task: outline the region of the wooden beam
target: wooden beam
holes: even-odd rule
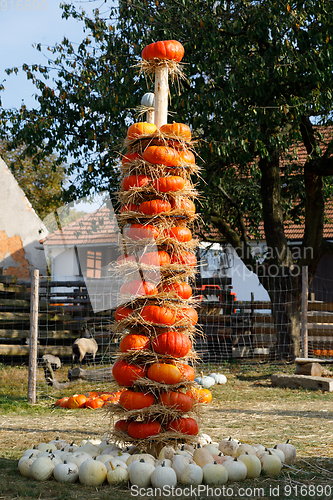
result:
[[[327,392],[333,392],[333,378],[315,377],[316,376],[298,375],[273,374],[271,377],[271,380],[273,387],[278,387],[299,388],[303,388],[317,390],[321,390]]]

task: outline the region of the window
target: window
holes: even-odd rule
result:
[[[87,269],[86,276],[89,278],[101,278],[102,256],[102,252],[100,251],[89,251],[88,249],[87,254]]]

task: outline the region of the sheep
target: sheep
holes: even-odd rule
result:
[[[48,363],[46,362],[49,362],[53,370],[56,370],[60,368],[61,366],[61,362],[60,357],[49,354],[44,354],[42,357],[41,364],[43,365]]]
[[[72,346],[72,369],[74,364],[77,359],[79,362],[80,367],[82,362],[82,361],[87,354],[92,355],[93,362],[95,362],[95,357],[98,350],[98,345],[95,339],[91,338],[91,334],[89,330],[85,328],[85,332],[80,337],[75,340]]]

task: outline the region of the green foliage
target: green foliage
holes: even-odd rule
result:
[[[119,0],[119,7],[111,7],[103,16],[97,8],[94,18],[90,19],[71,5],[63,4],[63,17],[73,17],[83,24],[85,35],[81,43],[76,47],[66,38],[54,47],[47,49],[50,54],[47,66],[23,66],[26,76],[36,84],[37,109],[1,110],[1,134],[14,141],[23,141],[28,145],[27,154],[44,155],[57,154],[58,161],[72,160],[67,173],[77,173],[77,182],[68,188],[67,199],[79,198],[94,190],[115,190],[119,180],[118,159],[128,124],[136,120],[135,107],[139,105],[143,93],[152,89],[152,84],[139,74],[135,66],[145,45],[159,39],[177,39],[185,46],[184,69],[187,80],[171,89],[172,120],[189,123],[196,133],[201,163],[203,167],[201,187],[204,196],[201,210],[207,225],[213,223],[221,233],[220,239],[237,246],[261,237],[259,229],[263,222],[267,244],[279,251],[288,244],[282,226],[287,221],[305,225],[304,245],[315,248],[314,267],[322,251],[322,227],[325,201],[333,195],[332,134],[323,141],[322,130],[332,126],[333,18],[333,3],[329,0],[319,0],[280,2],[273,0],[250,1],[178,0]],[[306,148],[307,158],[299,158],[299,144]],[[276,257],[278,266],[291,264]],[[39,43],[36,50],[45,50]],[[314,195],[310,189],[315,184]]]
[[[34,209],[41,219],[42,219],[55,210],[62,204],[62,186],[66,178],[64,166],[55,166],[56,159],[54,155],[42,159],[37,163],[34,159],[24,155],[25,146],[20,146],[11,151],[6,143],[0,141],[0,155],[6,163],[9,168]]]

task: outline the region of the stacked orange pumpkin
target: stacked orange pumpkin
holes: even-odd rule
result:
[[[119,405],[115,405],[110,409],[116,422],[111,437],[124,441],[139,441],[142,448],[149,448],[151,441],[163,445],[172,441],[193,442],[198,432],[198,425],[195,417],[199,407],[195,390],[195,372],[191,365],[196,357],[193,347],[193,339],[198,318],[192,297],[192,288],[189,282],[194,278],[196,263],[195,250],[197,242],[192,236],[191,225],[196,216],[194,200],[197,195],[190,176],[197,171],[194,154],[191,150],[191,130],[186,124],[175,123],[162,125],[159,129],[152,123],[140,122],[129,126],[125,143],[127,150],[122,159],[122,170],[123,176],[119,193],[121,208],[119,217],[123,235],[122,253],[117,260],[120,275],[127,279],[119,291],[124,303],[117,309],[115,330],[122,334],[118,358],[113,367],[113,374],[116,382],[127,389],[120,396]],[[166,51],[163,58],[175,56],[174,61],[178,61],[182,46],[177,42],[172,41],[177,47],[163,42]],[[142,54],[154,54],[154,47],[148,46]]]

